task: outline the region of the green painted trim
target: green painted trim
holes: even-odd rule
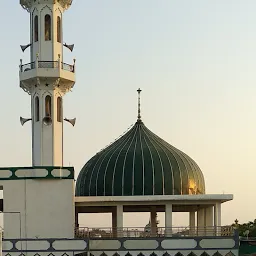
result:
[[[49,166],[42,166],[26,167],[22,166],[24,167],[1,167],[0,170],[0,180],[17,180],[38,179],[42,180],[47,179],[72,179],[74,180],[74,167],[69,167]],[[35,170],[33,169],[45,170],[49,173],[48,174],[40,176],[35,177],[31,176],[25,177],[23,176],[19,177],[16,172],[19,170]],[[52,173],[53,170],[67,170],[71,173],[67,176],[60,177],[58,176],[54,176]],[[1,171],[10,171],[11,173],[12,174],[8,177],[1,177]]]

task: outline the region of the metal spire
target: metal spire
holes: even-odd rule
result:
[[[141,109],[140,98],[140,94],[142,90],[140,88],[137,90],[138,94],[138,112],[137,121],[141,121]]]

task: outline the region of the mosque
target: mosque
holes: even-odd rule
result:
[[[153,133],[143,122],[140,110],[141,89],[138,89],[138,115],[135,124],[122,136],[91,158],[80,171],[76,184],[74,178],[74,167],[63,167],[63,128],[65,123],[75,126],[75,118],[63,118],[63,97],[75,86],[76,60],[69,64],[64,62],[65,51],[73,51],[75,45],[63,43],[63,23],[64,13],[72,4],[72,0],[20,0],[20,4],[30,15],[30,40],[28,44],[20,46],[22,51],[30,50],[30,63],[24,63],[21,59],[19,69],[20,87],[31,96],[31,116],[27,118],[21,117],[20,121],[23,126],[30,122],[32,126],[32,167],[12,167],[0,168],[0,185],[3,191],[3,198],[0,205],[4,217],[1,250],[2,255],[15,256],[69,256],[78,255],[101,256],[164,256],[227,256],[238,255],[239,239],[236,229],[221,225],[221,205],[233,199],[233,195],[221,194],[207,194],[203,173],[194,160]],[[79,227],[79,213],[112,213],[112,221],[106,229]],[[149,224],[142,223],[140,228],[128,228],[123,225],[123,215],[126,211],[135,215],[139,212],[150,212]],[[173,225],[172,216],[174,212],[189,212],[189,226],[177,229]],[[159,212],[165,212],[165,222],[160,228],[157,218]]]

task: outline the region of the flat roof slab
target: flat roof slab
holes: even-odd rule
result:
[[[233,194],[208,194],[206,195],[172,195],[138,196],[110,196],[88,197],[75,197],[75,204],[78,211],[79,212],[95,213],[96,212],[111,212],[114,210],[114,206],[122,204],[124,207],[124,212],[148,212],[151,206],[156,206],[158,212],[162,212],[166,210],[164,206],[167,203],[171,203],[173,206],[173,212],[185,212],[194,211],[208,206],[212,206],[217,203],[224,203],[233,200]]]

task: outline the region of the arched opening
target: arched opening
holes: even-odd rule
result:
[[[48,13],[46,16],[45,14],[45,41],[50,41],[51,39],[51,17]]]
[[[34,19],[34,41],[37,42],[38,40],[38,16],[36,15]]]
[[[57,120],[58,122],[62,122],[62,99],[63,98],[59,97],[57,99]]]
[[[59,15],[57,18],[57,42],[61,43],[61,19]]]
[[[52,112],[51,105],[51,96],[47,95],[45,98],[45,116],[47,117],[51,117],[51,110]]]
[[[39,109],[39,98],[37,95],[35,98],[35,121],[38,122],[40,118]]]

